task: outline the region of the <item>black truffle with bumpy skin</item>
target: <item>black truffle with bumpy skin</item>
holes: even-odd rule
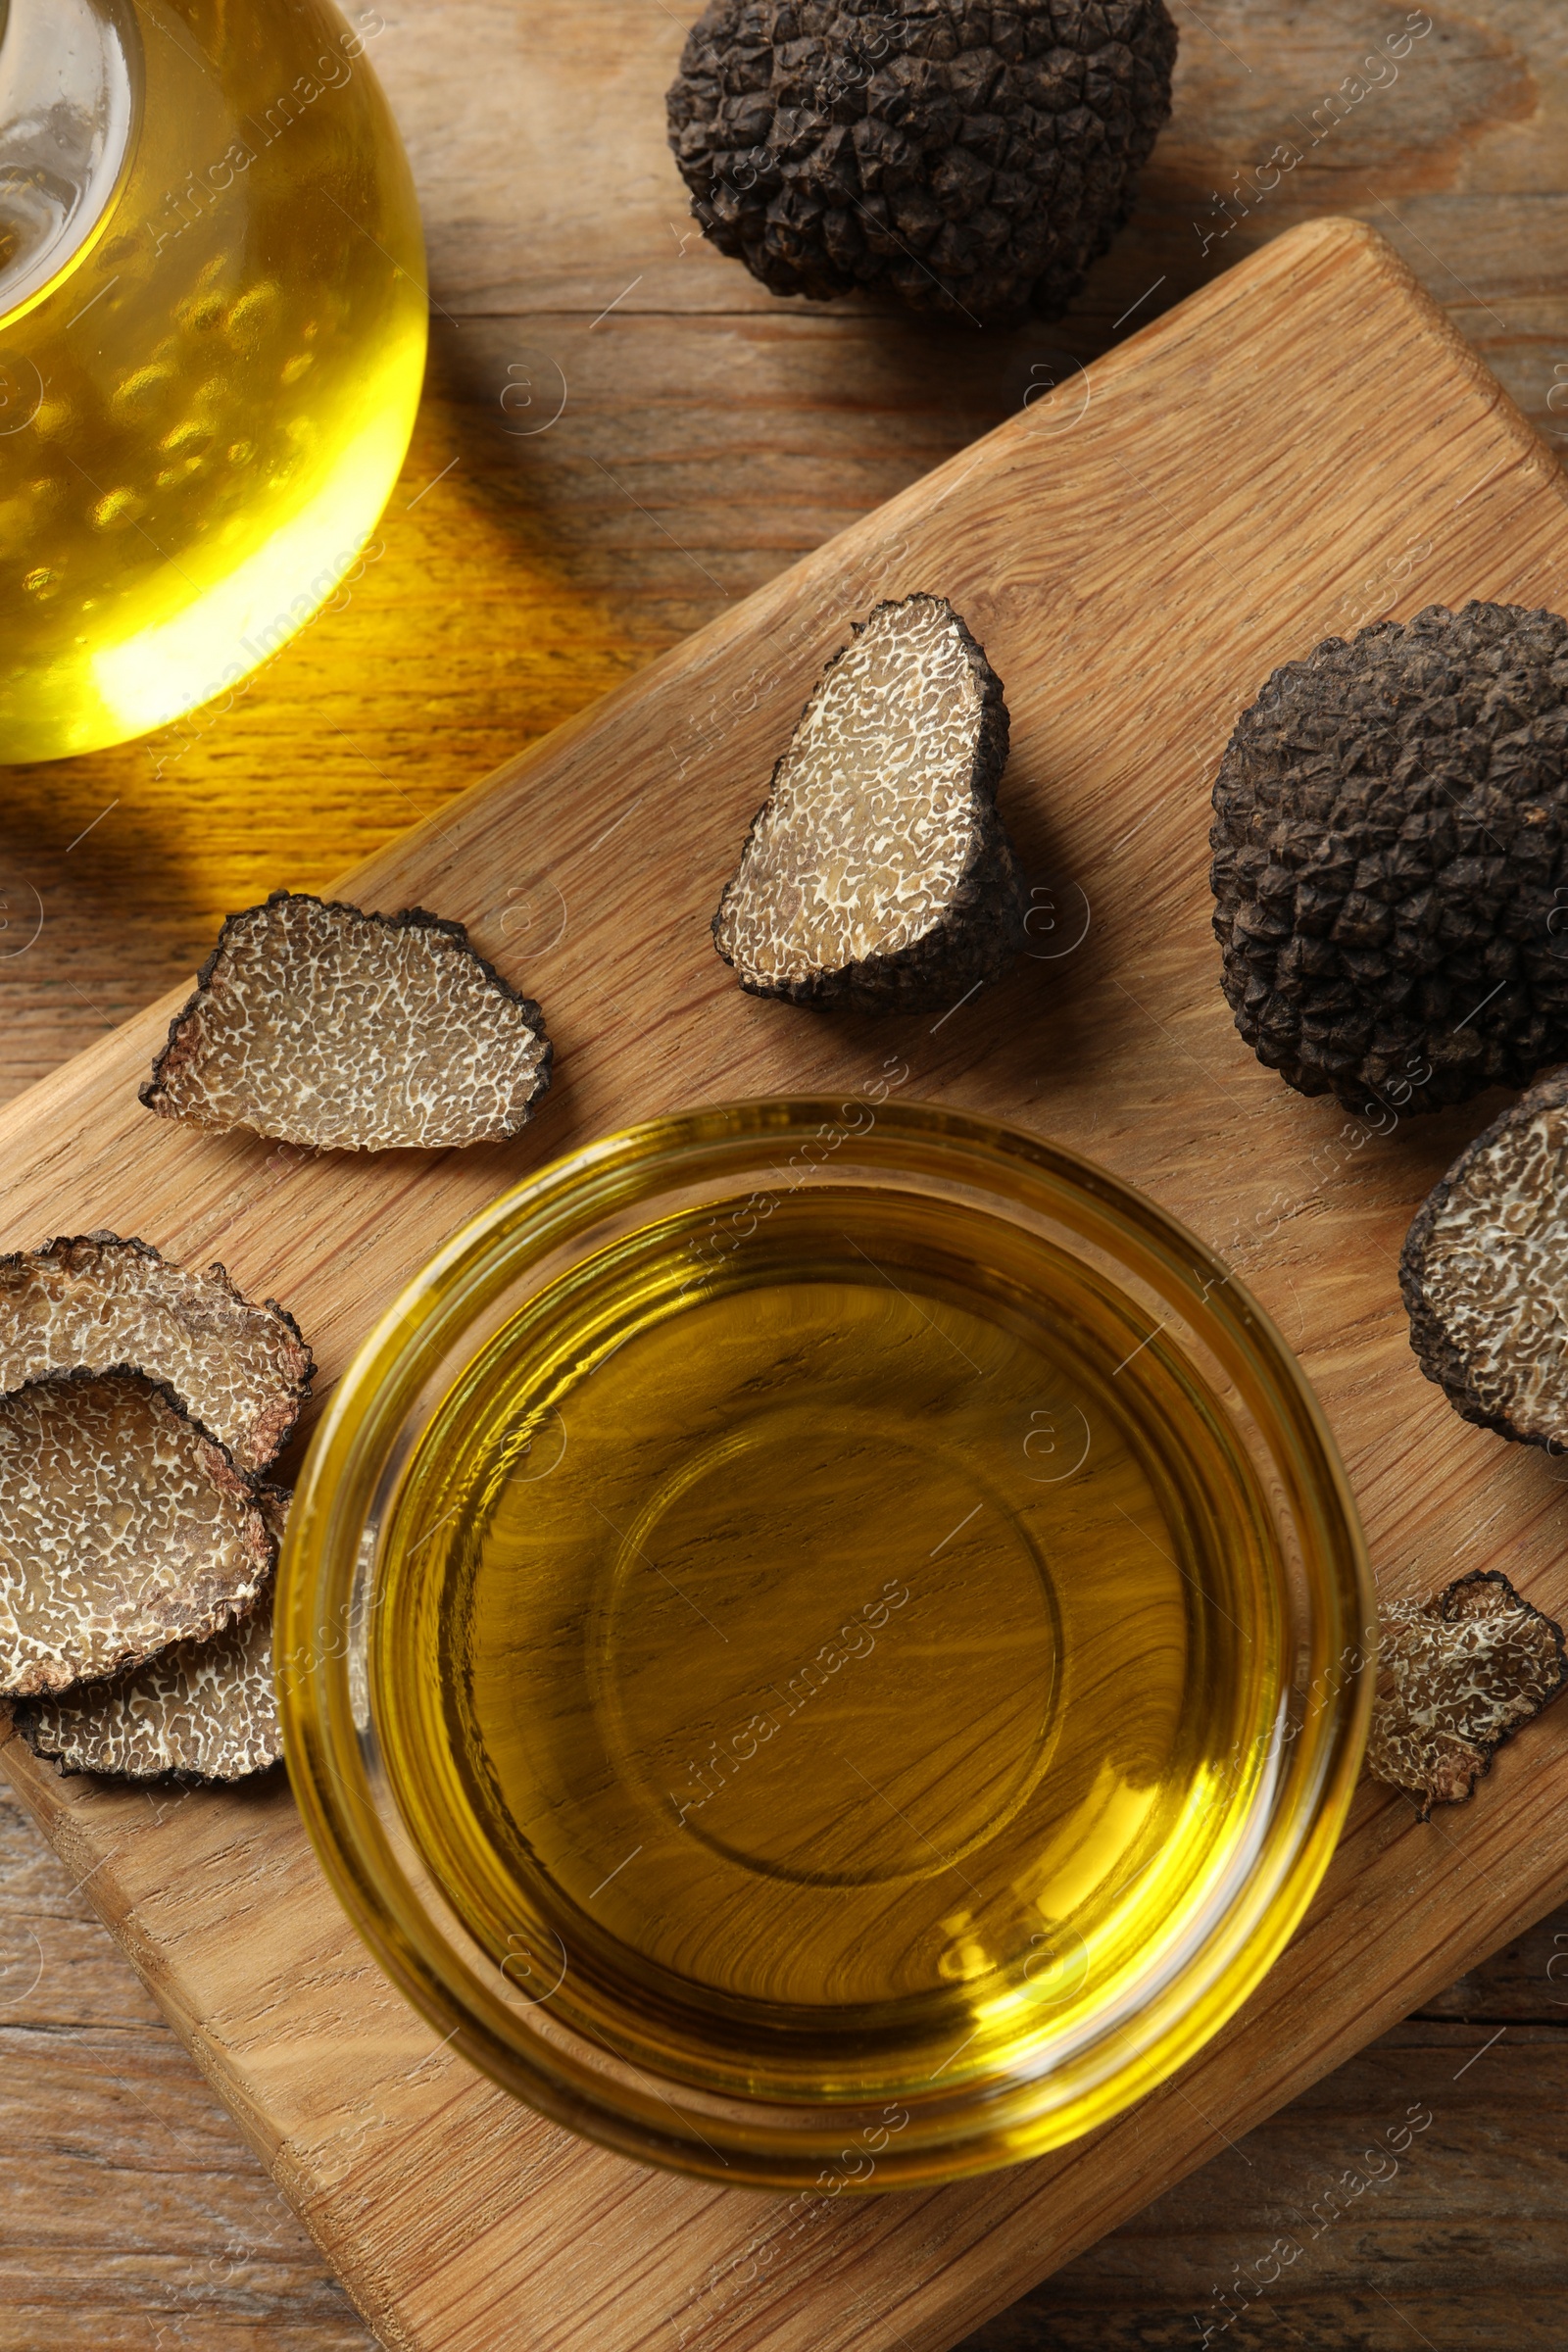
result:
[[[667,100],[670,140],[705,234],[777,294],[827,300],[855,290],[895,295],[913,308],[990,323],[1059,315],[1130,212],[1138,174],[1169,114],[1177,31],[1164,0],[1013,0],[1000,7],[951,0],[716,0],[694,24]]]
[[[1544,1063],[1568,1056],[1568,620],[1546,611],[1475,602],[1457,612],[1432,606],[1407,623],[1382,622],[1278,669],[1236,726],[1214,789],[1211,876],[1225,990],[1239,1031],[1262,1060],[1305,1096],[1332,1093],[1358,1114],[1377,1102],[1407,1112],[1435,1110],[1499,1084],[1522,1088]]]

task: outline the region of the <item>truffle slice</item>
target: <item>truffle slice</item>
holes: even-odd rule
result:
[[[1372,1775],[1416,1798],[1426,1819],[1435,1803],[1459,1803],[1468,1797],[1498,1747],[1555,1697],[1568,1678],[1562,1628],[1520,1596],[1504,1575],[1494,1571],[1468,1574],[1426,1604],[1393,1604],[1379,1616],[1380,1690],[1374,1707],[1366,1763]]]
[[[1223,949],[1223,986],[1239,1031],[1264,1063],[1304,1095],[1332,1094],[1358,1115],[1376,1099],[1407,1116],[1463,1101],[1496,1083],[1519,1089],[1568,1049],[1568,940],[1560,935],[1568,860],[1568,619],[1545,610],[1473,602],[1457,612],[1432,606],[1407,622],[1383,621],[1279,668],[1237,723],[1213,792],[1214,929]]]
[[[179,1640],[205,1638],[255,1603],[275,1561],[276,1547],[249,1482],[216,1441],[187,1417],[169,1389],[131,1371],[67,1375],[28,1385],[0,1400],[0,1693],[25,1695],[119,1672]]]
[[[322,1150],[442,1149],[509,1138],[519,1132],[549,1081],[551,1054],[538,1004],[520,995],[469,947],[465,927],[415,907],[392,918],[280,890],[259,906],[231,915],[140,1092],[140,1102],[159,1114]]]
[[[206,1640],[176,1642],[139,1666],[112,1679],[80,1684],[59,1695],[21,1701],[14,1713],[16,1728],[35,1754],[57,1763],[64,1772],[88,1772],[139,1779],[172,1777],[190,1781],[230,1782],[266,1770],[283,1754],[272,1674],[272,1585],[270,1579],[258,1602],[242,1619]],[[273,1535],[280,1538],[288,1497],[278,1490],[262,1488],[256,1498]]]
[[[208,1640],[176,1642],[138,1667],[111,1680],[79,1684],[57,1696],[23,1701],[15,1711],[15,1727],[35,1754],[58,1764],[63,1772],[88,1772],[136,1779],[171,1777],[213,1782],[232,1781],[266,1770],[283,1754],[272,1678],[270,1585],[257,1608]]]
[[[848,1005],[860,1010],[916,1010],[947,1006],[980,983],[997,979],[1023,944],[1028,888],[994,804],[1009,745],[1003,686],[961,619],[944,599],[917,595],[878,606],[827,666],[781,760],[712,922],[715,947],[749,992],[820,1007]]]
[[[1413,1348],[1425,1377],[1440,1385],[1460,1416],[1508,1438],[1559,1451],[1568,1444],[1568,1072],[1556,1072],[1520,1098],[1466,1149],[1428,1197],[1409,1228],[1398,1267]]]
[[[314,1364],[294,1319],[272,1299],[260,1306],[245,1300],[220,1263],[202,1270],[166,1262],[154,1247],[102,1232],[52,1241],[38,1250],[0,1257],[0,1393],[61,1372],[129,1367],[169,1385],[191,1416],[220,1441],[242,1471],[260,1470],[275,1457],[309,1396]]]

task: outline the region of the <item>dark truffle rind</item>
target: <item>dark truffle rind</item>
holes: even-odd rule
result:
[[[1568,1172],[1568,1070],[1550,1073],[1504,1111],[1464,1151],[1428,1196],[1409,1228],[1399,1262],[1400,1289],[1410,1320],[1411,1347],[1426,1377],[1441,1387],[1460,1417],[1508,1439],[1561,1452],[1568,1445],[1568,1230],[1562,1218]]]
[[[1278,669],[1235,728],[1214,788],[1211,875],[1225,993],[1241,1034],[1264,1062],[1303,1095],[1333,1094],[1356,1114],[1379,1102],[1404,1113],[1435,1110],[1498,1084],[1524,1087],[1544,1064],[1568,1054],[1568,619],[1547,611],[1473,602],[1457,612],[1432,606],[1408,622],[1382,622]]]
[[[669,139],[705,235],[778,294],[825,301],[858,289],[896,296],[913,309],[993,324],[1060,314],[1131,211],[1138,174],[1170,112],[1177,30],[1164,0],[1021,0],[1012,8],[968,0],[714,0],[692,27],[667,103]]]
[[[1395,1604],[1382,1614],[1379,1637],[1380,1683],[1367,1750],[1368,1772],[1413,1798],[1424,1821],[1436,1804],[1466,1802],[1499,1747],[1558,1695],[1568,1682],[1568,1657],[1561,1626],[1523,1598],[1500,1571],[1476,1571],[1462,1577],[1426,1604]]]
[[[1004,689],[979,644],[947,600],[918,594],[878,605],[825,667],[770,781],[768,797],[753,821],[739,862],[711,921],[715,947],[747,992],[821,1010],[910,1012],[946,1008],[1003,973],[1024,945],[1030,890],[995,804],[1008,753],[1009,726]],[[916,911],[902,906],[878,916],[879,927],[911,933],[898,948],[824,961],[779,933],[780,901],[820,888],[819,846],[811,835],[808,785],[793,816],[781,812],[781,787],[795,783],[811,756],[802,741],[818,714],[857,693],[845,665],[877,641],[912,637],[916,628],[942,642],[973,710],[955,721],[973,736],[951,754],[929,728],[928,771],[936,777],[944,754],[958,764],[941,787],[959,804],[967,841],[960,864],[945,882],[908,872],[912,852],[899,878]],[[806,867],[761,879],[770,828],[776,840],[795,830]],[[920,822],[917,794],[872,773],[866,783],[903,802],[897,816],[913,830]],[[841,905],[824,913],[824,894],[796,913],[818,930],[852,918]],[[885,810],[877,819],[878,853],[886,865],[889,819]],[[834,885],[842,898],[846,875],[839,873]]]
[[[161,1115],[322,1150],[446,1149],[512,1138],[526,1124],[550,1081],[552,1053],[539,1004],[513,987],[470,944],[465,925],[415,906],[391,917],[280,889],[263,904],[231,914],[138,1095],[143,1104]],[[347,985],[335,988],[328,967],[338,950],[346,951]],[[398,941],[417,943],[422,956],[398,965]]]

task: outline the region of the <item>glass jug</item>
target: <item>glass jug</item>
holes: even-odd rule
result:
[[[0,763],[92,751],[161,726],[239,683],[331,597],[384,505],[408,445],[422,376],[428,312],[417,206],[399,137],[365,52],[382,26],[370,10],[352,28],[327,0],[0,0]]]

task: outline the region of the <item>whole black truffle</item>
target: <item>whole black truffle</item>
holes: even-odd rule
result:
[[[914,308],[994,323],[1060,313],[1130,212],[1137,174],[1169,114],[1177,31],[1163,0],[1017,0],[996,7],[963,0],[714,0],[692,28],[667,101],[670,140],[705,234],[776,293],[826,300],[857,289],[895,294]]]
[[[1472,602],[1457,613],[1433,606],[1407,623],[1382,622],[1278,669],[1236,726],[1213,793],[1214,929],[1224,951],[1223,986],[1243,1038],[1299,1093],[1332,1093],[1357,1113],[1378,1102],[1411,1113],[1460,1102],[1494,1084],[1522,1087],[1544,1063],[1568,1056],[1568,621],[1550,612]]]

